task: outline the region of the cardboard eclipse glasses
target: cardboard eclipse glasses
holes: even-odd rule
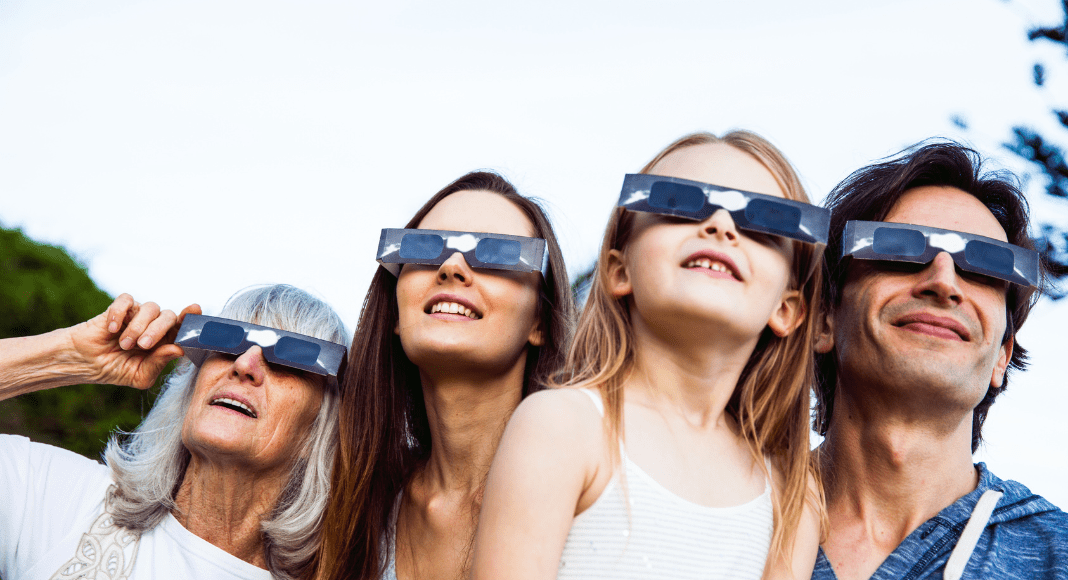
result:
[[[830,216],[829,210],[798,201],[683,179],[645,174],[626,174],[617,206],[630,210],[684,218],[702,222],[720,209],[727,210],[738,229],[779,236],[803,242],[823,245],[827,244]]]
[[[843,231],[842,258],[850,257],[854,259],[922,264],[928,264],[942,251],[949,253],[956,266],[964,271],[983,275],[1027,287],[1037,287],[1039,282],[1038,252],[979,235],[924,226],[889,222],[848,221]]]
[[[420,229],[399,229],[383,228],[376,260],[396,277],[404,264],[441,265],[455,253],[461,253],[470,267],[526,272],[539,272],[545,277],[548,270],[548,253],[545,239],[501,234]]]
[[[329,383],[336,386],[339,372],[344,364],[347,348],[343,345],[296,333],[236,320],[201,315],[187,314],[184,319],[174,343],[183,348],[186,355],[198,368],[212,352],[240,355],[255,345],[260,346],[264,357],[268,362],[326,377]]]

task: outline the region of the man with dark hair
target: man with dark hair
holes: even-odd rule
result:
[[[830,531],[820,550],[813,579],[970,578],[1068,578],[1068,515],[1015,481],[1001,481],[982,464],[971,463],[989,407],[1006,388],[1008,372],[1025,368],[1026,352],[1014,338],[1036,300],[1042,269],[1028,235],[1028,208],[1020,189],[1002,176],[982,173],[979,154],[956,143],[937,142],[912,149],[891,160],[859,169],[832,191],[825,203],[833,211],[827,250],[826,325],[817,342],[819,383],[815,427],[826,438],[818,453],[827,502]]]

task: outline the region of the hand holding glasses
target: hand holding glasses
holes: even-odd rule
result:
[[[345,346],[305,335],[241,321],[194,314],[186,314],[174,343],[182,348],[186,355],[198,368],[211,352],[240,355],[255,345],[261,346],[264,357],[268,362],[326,377],[329,383],[336,386],[340,371],[343,367],[347,350]]]

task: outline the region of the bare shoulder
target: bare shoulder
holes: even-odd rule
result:
[[[598,485],[604,473],[610,473],[611,456],[608,449],[602,416],[590,393],[569,386],[538,391],[522,401],[509,422],[498,451],[498,457],[506,455],[528,462],[542,461],[540,468],[549,469],[559,474],[570,473],[577,476],[583,498],[592,487],[598,495],[602,486]]]
[[[576,388],[560,387],[536,392],[523,400],[514,413],[509,423],[510,430],[514,424],[516,429],[531,427],[542,429],[547,436],[559,436],[580,437],[588,441],[590,437],[598,438],[603,430],[601,414],[589,394]]]
[[[568,533],[584,496],[598,472],[603,439],[600,414],[588,394],[568,387],[537,392],[522,401],[508,423],[488,474],[473,550],[472,578],[555,578]]]
[[[559,387],[538,392],[524,399],[513,415],[506,429],[495,463],[501,463],[501,473],[508,469],[507,465],[526,464],[525,472],[538,473],[543,482],[553,479],[553,485],[560,489],[568,490],[569,517],[573,517],[588,508],[599,497],[611,478],[613,471],[613,459],[598,402],[600,395],[597,391],[585,391],[571,387]]]

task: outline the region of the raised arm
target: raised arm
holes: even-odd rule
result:
[[[556,389],[536,393],[522,402],[509,422],[489,472],[474,544],[472,575],[473,580],[526,579],[555,579],[567,536],[577,511],[593,500],[584,496],[602,480],[607,481],[605,439],[600,416],[584,394],[572,389]]]
[[[143,389],[150,387],[166,364],[182,355],[182,349],[172,343],[179,326],[186,313],[200,313],[200,306],[193,304],[176,316],[171,310],[162,310],[154,303],[139,304],[129,294],[122,294],[101,314],[83,323],[35,336],[0,339],[0,401],[26,393],[66,385],[87,383],[123,385]]]

